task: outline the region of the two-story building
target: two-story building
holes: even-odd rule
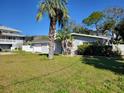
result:
[[[21,34],[19,30],[11,28],[4,26],[0,26],[0,51],[5,50],[13,50],[19,48],[23,45],[24,39],[24,35]]]

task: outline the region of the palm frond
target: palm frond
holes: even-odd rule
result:
[[[46,9],[46,4],[43,2],[39,4],[39,7],[38,12],[36,16],[36,20],[38,21],[41,20],[41,19],[43,15],[47,10]]]
[[[47,13],[49,16],[49,18],[56,18],[59,24],[59,26],[63,27],[63,26],[69,18],[68,13],[67,6],[66,8],[67,0],[45,0],[41,2],[40,3],[38,13],[36,17],[37,20],[40,20],[44,14],[45,13]]]
[[[36,15],[36,19],[37,21],[41,20],[42,16],[42,13],[40,12]]]

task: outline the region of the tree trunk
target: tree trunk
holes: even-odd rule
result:
[[[114,41],[114,33],[112,29],[112,36],[111,41],[112,39],[112,45]]]
[[[95,24],[96,26],[96,36],[99,36],[99,32],[98,29],[99,31],[97,24]]]
[[[64,40],[62,40],[61,45],[62,43],[63,54],[66,54],[66,41]]]
[[[114,31],[115,33],[114,28],[113,26],[111,30],[112,32],[112,36],[111,39],[113,45],[114,42]]]
[[[62,50],[62,54],[66,53],[65,52],[65,47],[64,40],[61,41]]]
[[[49,35],[49,53],[48,57],[49,59],[53,59],[54,53],[54,48],[55,44],[54,39],[55,41],[55,37],[56,23],[56,18],[54,17],[55,18],[51,17],[50,18],[50,22]]]

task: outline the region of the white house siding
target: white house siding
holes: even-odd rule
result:
[[[22,47],[22,51],[31,52],[33,52],[33,48],[29,45],[23,45]]]
[[[15,40],[15,41],[12,45],[11,50],[15,50],[17,48],[21,48],[23,44],[24,41],[22,40]]]
[[[11,50],[9,49],[13,50],[17,48],[20,48],[23,44],[24,38],[25,36],[21,34],[19,30],[13,29],[5,26],[1,26],[0,24],[0,46],[1,50]]]
[[[19,44],[23,44],[23,40],[8,40],[0,39],[0,44],[10,44],[14,45]]]
[[[55,41],[55,49],[54,53],[56,54],[60,54],[62,51],[61,42],[57,41]]]
[[[72,43],[73,45],[73,47],[72,52],[76,51],[79,45],[80,45],[86,42],[90,43],[91,42],[97,42],[95,41],[100,40],[100,42],[104,42],[104,40],[102,39],[95,38],[91,37],[87,37],[77,36],[73,36],[73,38],[74,38]]]
[[[118,50],[121,54],[122,55],[124,56],[124,44],[120,44],[118,45],[113,45],[113,51],[117,51]]]
[[[22,46],[22,50],[28,52],[37,53],[48,54],[49,52],[49,47],[48,43],[47,43],[43,45],[42,46],[42,42],[39,47],[39,44],[38,46],[34,45],[24,45]],[[61,52],[61,43],[60,42],[56,42],[55,44],[54,53],[56,54],[60,54]]]
[[[17,48],[20,48],[23,44],[23,40],[2,40],[1,38],[0,43],[0,48],[3,49],[9,49],[13,50]],[[10,48],[10,46],[11,46],[11,47]]]
[[[33,52],[38,53],[48,54],[49,50],[48,46],[37,46],[39,47],[33,46]]]

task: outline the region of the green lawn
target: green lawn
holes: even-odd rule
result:
[[[124,61],[122,60],[117,60],[101,57],[73,57],[57,56],[56,55],[54,60],[48,60],[46,56],[45,56],[30,54],[21,53],[21,54],[12,55],[0,56],[0,93],[124,93]]]

